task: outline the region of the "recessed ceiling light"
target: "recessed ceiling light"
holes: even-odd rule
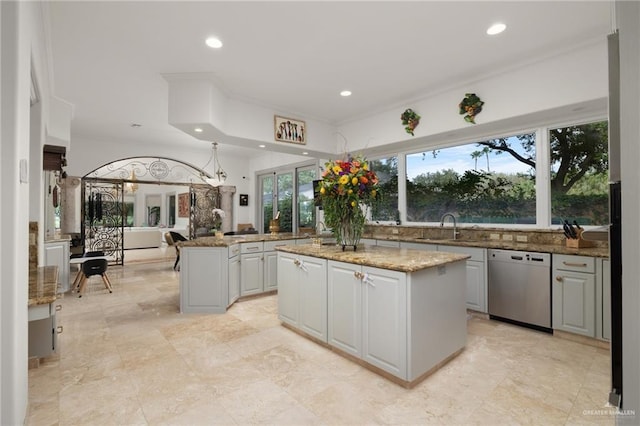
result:
[[[352,92],[348,90],[343,90],[345,91],[341,91],[340,94],[341,96],[346,97],[351,96]]]
[[[207,38],[205,42],[206,42],[207,46],[217,49],[222,47],[223,45],[222,41],[216,37],[211,37]]]
[[[194,132],[198,133],[202,133],[203,131],[203,129],[199,127],[195,127],[197,128],[194,128]]]
[[[263,144],[262,144],[258,146],[260,147],[258,148],[264,148],[267,146]]]
[[[496,23],[489,27],[486,32],[489,35],[496,35],[502,32],[506,29],[506,25],[502,23]]]
[[[304,155],[308,155],[308,152],[304,151],[306,152],[301,153]]]

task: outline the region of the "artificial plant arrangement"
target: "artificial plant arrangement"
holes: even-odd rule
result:
[[[332,229],[338,243],[344,251],[346,246],[352,246],[355,250],[364,230],[366,219],[366,209],[371,205],[378,195],[379,191],[378,179],[375,173],[369,169],[369,164],[363,156],[357,156],[342,160],[330,161],[326,163],[319,189],[326,225]]]
[[[411,109],[406,109],[401,116],[402,123],[405,127],[405,131],[413,136],[414,136],[414,129],[418,126],[421,116]]]
[[[470,123],[475,124],[475,116],[482,111],[482,107],[484,103],[475,93],[466,93],[464,98],[459,104],[459,114],[465,114],[464,119],[465,121]]]

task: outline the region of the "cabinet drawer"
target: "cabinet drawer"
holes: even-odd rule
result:
[[[229,255],[228,253],[229,258],[231,258],[239,254],[240,254],[240,244],[233,244],[229,246]]]
[[[595,273],[595,258],[591,257],[570,255],[553,255],[553,265],[555,269],[561,270],[578,272]]]
[[[28,308],[28,321],[34,321],[49,318],[52,314],[56,314],[51,304],[42,304],[40,305],[35,305]]]
[[[484,262],[486,255],[486,249],[484,248],[467,247],[459,246],[454,246],[438,245],[438,251],[445,252],[457,253],[462,254],[466,254],[471,256],[470,260],[479,261]]]
[[[290,245],[294,245],[296,241],[292,240],[281,240],[277,241],[265,241],[264,244],[264,251],[271,251],[275,250],[275,247],[282,246]]]
[[[263,250],[263,242],[256,242],[252,243],[243,243],[239,246],[241,246],[241,252],[242,254],[251,253],[262,252]]]

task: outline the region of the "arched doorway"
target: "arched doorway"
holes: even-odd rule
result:
[[[180,223],[182,233],[189,238],[194,238],[199,234],[209,232],[214,223],[213,208],[220,208],[221,202],[220,196],[222,187],[213,187],[203,182],[210,175],[202,170],[184,162],[162,157],[131,157],[106,164],[82,176],[81,195],[81,238],[85,251],[102,251],[109,257],[112,264],[124,264],[126,250],[159,244],[166,229]],[[141,200],[140,192],[147,187],[158,188],[152,191],[147,191]]]

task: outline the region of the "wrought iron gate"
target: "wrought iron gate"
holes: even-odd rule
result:
[[[123,265],[124,259],[124,251],[123,238],[125,214],[124,207],[124,186],[123,182],[92,180],[83,179],[82,196],[83,203],[81,208],[83,220],[81,230],[81,235],[84,242],[86,252],[93,251],[102,251],[108,257],[111,264]]]
[[[212,187],[208,185],[192,184],[190,187],[190,222],[189,235],[191,239],[201,236],[208,235],[215,224],[215,218],[213,213],[213,209],[220,208],[220,193],[219,188]]]

